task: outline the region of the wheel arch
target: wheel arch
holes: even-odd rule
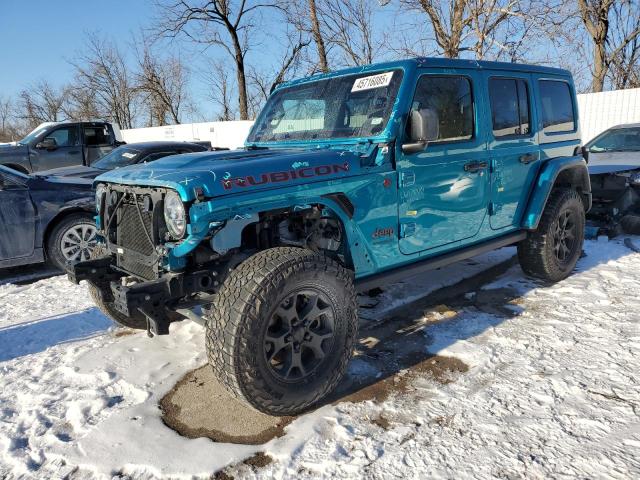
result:
[[[71,205],[60,210],[47,224],[42,235],[42,242],[43,250],[47,259],[49,256],[49,239],[51,234],[60,223],[73,214],[88,214],[90,217],[93,211],[90,207],[85,207],[78,205]]]
[[[530,198],[523,218],[522,227],[527,230],[533,230],[537,228],[552,191],[559,187],[572,188],[579,193],[586,211],[590,210],[592,201],[591,194],[591,186],[586,162],[582,156],[574,156],[572,157],[559,157],[549,160],[542,166],[535,183],[534,190]]]
[[[8,168],[10,168],[24,174],[28,174],[30,173],[28,169],[23,166],[24,165],[7,163],[1,165]]]
[[[323,196],[307,202],[303,205],[299,204],[292,204],[287,207],[273,208],[262,208],[257,214],[260,219],[273,214],[290,214],[294,216],[298,214],[302,215],[314,208],[328,212],[330,216],[334,217],[338,223],[341,229],[345,239],[343,251],[344,251],[344,259],[343,266],[350,269],[355,269],[354,260],[352,256],[352,248],[360,245],[359,238],[359,231],[353,225],[351,221],[354,213],[353,206],[346,195],[342,194],[323,195]],[[254,225],[259,222],[255,222],[244,226],[242,233],[243,240],[246,235],[252,235],[248,231]]]
[[[357,213],[347,194],[342,192],[324,193],[312,195],[306,192],[302,195],[274,195],[265,199],[257,196],[250,201],[243,202],[228,206],[218,204],[213,211],[206,202],[192,207],[190,214],[192,225],[192,232],[182,243],[171,249],[169,255],[170,263],[179,265],[185,262],[183,258],[194,250],[211,232],[210,225],[216,222],[228,222],[229,220],[240,219],[249,215],[256,216],[260,218],[273,212],[292,212],[301,211],[312,206],[318,206],[329,211],[340,223],[345,239],[345,266],[355,270],[367,268],[366,259],[366,244],[357,223],[352,219]],[[255,225],[255,221],[247,225],[243,226],[243,230],[251,225]]]

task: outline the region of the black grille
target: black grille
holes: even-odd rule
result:
[[[157,260],[155,248],[149,237],[153,238],[153,212],[145,212],[142,205],[137,205],[123,202],[118,210],[117,219],[117,244],[123,251],[118,250],[117,261],[118,267],[128,272],[145,279],[154,279],[157,275],[155,266]]]

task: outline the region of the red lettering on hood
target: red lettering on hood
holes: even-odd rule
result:
[[[343,164],[322,165],[313,167],[305,167],[300,169],[289,171],[281,171],[265,173],[258,176],[250,175],[239,177],[235,177],[221,180],[222,185],[225,190],[230,190],[236,187],[244,187],[260,185],[272,183],[280,183],[302,178],[302,179],[330,175],[349,171],[350,165],[346,162]]]

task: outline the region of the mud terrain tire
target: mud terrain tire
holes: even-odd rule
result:
[[[520,265],[526,274],[551,282],[557,282],[569,276],[573,270],[581,254],[584,240],[585,218],[584,205],[580,196],[575,190],[562,188],[552,191],[536,231],[530,233],[527,238],[518,244],[518,254]]]
[[[294,415],[308,410],[334,389],[345,373],[357,333],[358,318],[353,273],[324,255],[300,248],[278,247],[262,251],[249,258],[232,271],[220,290],[210,310],[204,312],[207,320],[206,344],[209,362],[218,381],[237,398],[257,410],[270,415]]]
[[[88,281],[88,287],[89,293],[96,306],[107,316],[121,326],[136,329],[146,329],[147,325],[146,319],[140,312],[131,316],[125,316],[114,307],[113,302],[113,295],[109,284],[105,282],[104,284],[98,284]],[[106,255],[107,251],[104,246],[98,245],[92,253],[91,258],[99,258]]]

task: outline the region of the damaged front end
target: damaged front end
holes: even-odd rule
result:
[[[103,302],[109,304],[120,314],[126,317],[143,315],[147,323],[147,330],[150,334],[161,335],[169,333],[169,325],[172,321],[195,317],[188,311],[196,305],[208,304],[230,266],[231,257],[217,254],[213,251],[203,252],[198,251],[184,259],[171,258],[171,249],[183,240],[172,235],[165,219],[165,202],[172,191],[168,189],[147,187],[132,187],[120,185],[103,185],[98,190],[97,206],[98,210],[97,225],[103,243],[99,248],[100,256],[94,259],[68,264],[67,271],[69,279],[75,283],[86,280],[94,285]]]
[[[636,167],[630,170],[619,170],[624,167],[609,168],[595,166],[590,168],[590,176],[593,199],[593,206],[587,217],[587,237],[594,238],[600,235],[614,237],[624,233],[640,235],[640,167]]]

